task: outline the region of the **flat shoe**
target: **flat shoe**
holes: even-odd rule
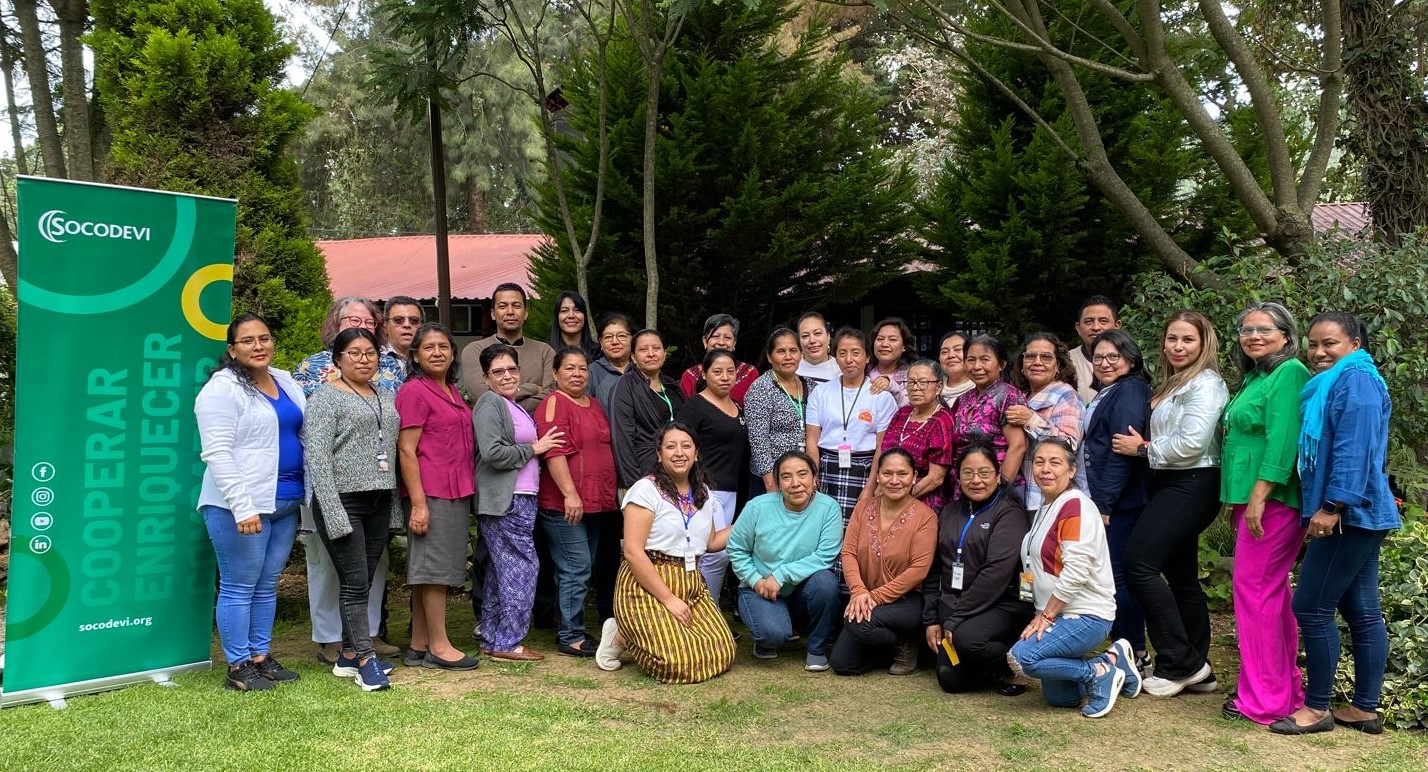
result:
[[[425,668],[453,671],[465,671],[474,670],[479,667],[479,659],[464,655],[456,660],[444,660],[438,657],[432,652],[427,652],[421,664]]]
[[[1379,735],[1383,733],[1384,729],[1384,724],[1382,714],[1378,714],[1374,719],[1360,721],[1356,721],[1334,717],[1335,723],[1348,728],[1374,735]]]
[[[557,648],[559,653],[569,656],[580,657],[595,657],[598,645],[598,641],[593,641],[588,637],[576,644],[571,644],[559,643]]]
[[[1248,718],[1240,711],[1235,703],[1234,698],[1230,698],[1222,704],[1221,712],[1221,716],[1228,720],[1248,720]]]
[[[1277,720],[1269,726],[1270,731],[1283,735],[1299,735],[1328,732],[1333,730],[1335,722],[1332,712],[1323,718],[1310,725],[1298,725],[1291,715]]]
[[[1009,697],[1016,697],[1028,692],[1028,688],[1025,684],[1007,683],[1003,683],[995,690],[998,695]]]
[[[523,646],[519,646],[509,651],[498,651],[482,648],[480,652],[493,660],[515,662],[530,662],[543,661],[545,656]]]
[[[419,667],[423,665],[423,661],[428,651],[413,649],[409,649],[406,654],[403,660],[403,665],[409,667]]]

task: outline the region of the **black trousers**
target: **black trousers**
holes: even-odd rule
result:
[[[860,675],[885,666],[892,660],[893,647],[904,642],[916,642],[921,639],[922,595],[914,591],[892,602],[875,607],[869,621],[853,623],[845,621],[830,655],[831,668],[839,675]]]
[[[1211,642],[1207,600],[1198,578],[1198,536],[1213,522],[1220,510],[1220,471],[1217,467],[1179,470],[1153,470],[1151,479],[1152,495],[1129,539],[1124,558],[1126,582],[1144,612],[1149,638],[1155,652],[1154,676],[1176,680],[1190,677],[1206,663]]]
[[[936,650],[936,674],[939,685],[944,692],[957,693],[990,688],[1012,673],[1006,659],[1008,652],[1032,618],[1034,611],[1031,604],[1014,601],[1002,601],[985,611],[961,622],[953,631],[953,646],[958,655],[959,664],[954,667],[941,645]]]
[[[313,505],[319,538],[329,553],[339,578],[339,603],[345,649],[355,652],[359,660],[372,656],[374,652],[368,631],[367,602],[379,562],[390,538],[391,504],[392,490],[380,490],[339,494],[341,503],[353,530],[342,538],[329,538],[320,506],[315,500]]]
[[[614,616],[614,600],[616,579],[622,558],[623,514],[619,509],[611,512],[601,513],[588,522],[599,531],[592,572],[592,580],[595,590],[594,594],[600,622]],[[591,626],[598,630],[599,625]]]

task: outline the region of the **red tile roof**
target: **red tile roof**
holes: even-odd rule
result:
[[[325,258],[333,296],[358,295],[379,300],[399,295],[423,299],[436,298],[437,290],[434,235],[424,235],[325,241],[316,242]],[[501,234],[469,235],[449,235],[452,298],[489,298],[494,288],[503,282],[515,282],[529,289],[529,256],[547,238],[539,234]]]
[[[1341,236],[1352,237],[1367,236],[1370,226],[1370,218],[1366,202],[1348,202],[1346,203],[1321,203],[1316,205],[1311,214],[1311,222],[1316,233],[1325,233],[1337,226],[1340,230]]]

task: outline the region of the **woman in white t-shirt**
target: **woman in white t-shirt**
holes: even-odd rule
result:
[[[724,550],[730,528],[714,529],[721,505],[711,493],[708,476],[699,462],[697,442],[689,428],[677,422],[666,425],[656,436],[656,466],[650,475],[635,482],[624,495],[623,557],[616,583],[614,618],[605,621],[596,655],[597,666],[605,670],[618,670],[626,653],[651,677],[663,683],[700,683],[724,673],[732,664],[736,652],[732,634],[698,569],[699,558],[707,552]]]

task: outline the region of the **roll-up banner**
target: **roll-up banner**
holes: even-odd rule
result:
[[[203,470],[193,409],[196,393],[225,347],[225,328],[230,317],[237,203],[229,200],[88,183],[23,177],[18,179],[18,324],[11,564],[7,597],[2,706],[45,700],[60,706],[66,697],[142,682],[164,682],[177,672],[209,667],[215,580],[213,553],[196,503]]]

